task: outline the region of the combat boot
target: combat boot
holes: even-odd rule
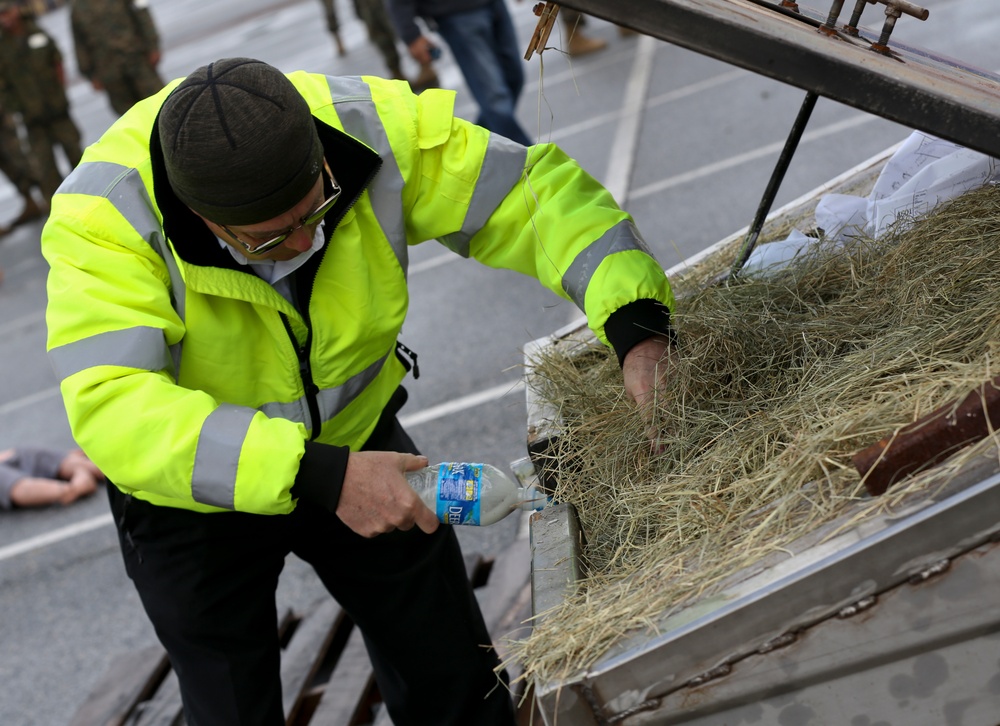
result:
[[[574,32],[569,41],[567,51],[570,56],[579,56],[595,52],[603,49],[607,47],[607,42],[602,39],[593,38],[585,35],[579,32]]]
[[[429,88],[435,88],[439,87],[439,78],[431,63],[421,64],[420,71],[416,79],[410,82],[411,88],[415,93],[419,93]]]

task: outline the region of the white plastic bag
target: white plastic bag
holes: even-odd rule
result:
[[[828,239],[842,243],[860,231],[876,239],[896,224],[905,225],[927,214],[940,204],[998,179],[1000,167],[996,159],[951,142],[914,130],[885,164],[868,197],[837,194],[824,195],[819,201],[815,213],[816,228],[823,230]],[[752,252],[743,269],[748,274],[767,274],[780,270],[818,241],[795,229],[786,239],[758,245]]]

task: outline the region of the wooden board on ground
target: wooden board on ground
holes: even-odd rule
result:
[[[281,674],[287,726],[391,726],[391,722],[382,704],[361,634],[335,602],[325,598],[304,614],[287,613],[277,628],[282,643]],[[69,726],[184,726],[178,681],[161,646],[157,645],[124,653],[115,660],[76,713]],[[495,559],[473,554],[465,556],[465,567],[476,592],[488,628],[503,658],[503,641],[506,636],[524,637],[530,612],[529,554],[527,540],[521,538]]]
[[[151,646],[138,650],[125,653],[116,659],[72,719],[69,726],[122,726],[139,703],[149,698],[163,680],[170,666],[163,649],[159,646]]]

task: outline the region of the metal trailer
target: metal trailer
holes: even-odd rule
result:
[[[849,525],[851,513],[797,541],[788,553],[732,574],[722,591],[661,618],[656,637],[638,633],[621,638],[601,659],[565,681],[532,683],[545,724],[563,726],[673,724],[720,726],[747,724],[791,726],[998,726],[1000,722],[1000,450],[967,464],[945,489],[933,496],[913,495],[904,510]],[[787,0],[568,0],[565,5],[807,90],[807,100],[818,94],[996,156],[1000,154],[1000,77],[890,39],[895,21],[904,15],[920,18],[921,8],[900,0],[856,0],[841,19],[845,0],[834,0],[829,12],[819,12]],[[581,526],[571,505],[558,504],[531,516],[532,608],[537,618],[559,603],[580,574]],[[791,217],[813,207],[821,195],[876,176],[892,148],[769,215],[774,189],[767,189],[753,224],[676,267],[668,274],[740,245],[752,244],[764,221]],[[522,482],[545,475],[540,458],[558,434],[558,419],[533,393],[528,383],[527,459],[513,465]],[[539,349],[571,348],[594,337],[580,322],[526,346],[527,377]],[[854,30],[867,4],[884,5],[886,23],[878,35]],[[785,151],[791,155],[808,113],[797,119]],[[779,160],[770,187],[779,183],[785,161]]]

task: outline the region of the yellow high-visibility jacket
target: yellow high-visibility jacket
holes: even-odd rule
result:
[[[41,241],[48,264],[48,353],[59,378],[73,437],[121,490],[154,504],[207,512],[230,510],[278,515],[294,509],[298,490],[329,489],[328,506],[335,505],[348,453],[363,446],[407,371],[395,348],[408,306],[407,247],[434,238],[460,255],[529,275],[585,311],[593,331],[620,354],[655,330],[669,334],[673,298],[662,268],[646,249],[631,220],[604,189],[553,144],[526,148],[453,116],[454,93],[434,90],[415,96],[404,82],[298,73],[288,75],[310,105],[328,161],[344,192],[326,219],[327,244],[295,273],[296,306],[222,249],[206,226],[174,196],[167,180],[155,125],[159,108],[177,81],[125,114],[91,147],[55,196]]]

